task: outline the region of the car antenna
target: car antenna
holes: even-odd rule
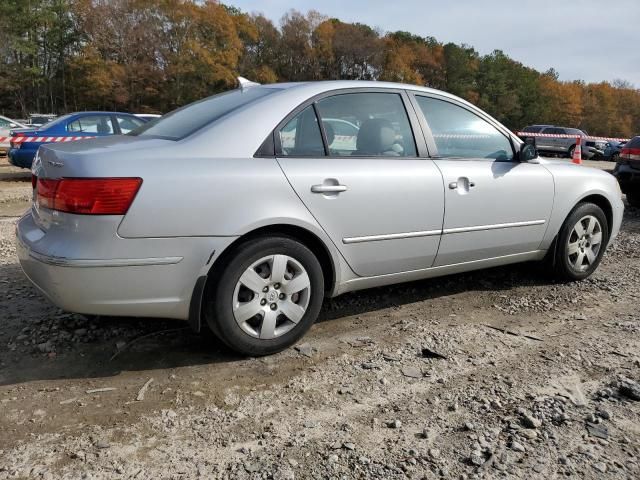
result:
[[[243,77],[239,76],[237,79],[239,84],[239,88],[243,91],[244,91],[249,88],[260,85],[260,83],[254,82],[247,79]]]

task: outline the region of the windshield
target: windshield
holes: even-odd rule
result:
[[[278,91],[278,89],[253,87],[244,91],[239,89],[209,97],[193,103],[167,114],[160,118],[153,120],[127,134],[134,136],[152,136],[172,140],[179,140],[188,136],[233,111],[253,101]]]

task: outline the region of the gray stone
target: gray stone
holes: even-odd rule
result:
[[[406,367],[403,367],[401,370],[402,374],[407,377],[414,378],[422,378],[423,376],[422,371],[415,367],[410,366]]]
[[[524,426],[531,429],[535,429],[539,428],[542,424],[542,422],[541,421],[530,414],[527,413],[523,416],[522,421]]]
[[[601,462],[596,462],[598,463],[593,464],[593,468],[598,471],[602,473],[605,473],[607,470],[607,466],[605,463]]]
[[[515,440],[511,442],[511,443],[509,446],[511,449],[517,452],[525,452],[525,447],[521,444]]]
[[[386,423],[389,428],[398,429],[402,427],[402,423],[401,421],[396,419],[397,420],[394,420]]]
[[[296,346],[295,349],[298,352],[302,355],[308,357],[312,357],[314,353],[314,348],[308,343],[303,343]]]

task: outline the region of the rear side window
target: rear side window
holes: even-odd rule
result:
[[[122,133],[125,134],[145,124],[144,120],[131,116],[126,116],[116,115],[116,119]]]
[[[289,156],[304,157],[311,156],[315,157],[320,156],[324,156],[325,152],[320,127],[313,106],[308,106],[285,125],[279,132],[279,137],[282,156]]]
[[[173,140],[179,140],[186,137],[235,110],[253,101],[278,91],[279,89],[271,88],[253,87],[243,91],[239,89],[209,97],[176,110],[163,116],[156,121],[150,122],[133,131],[128,135],[141,136],[150,136]]]
[[[523,132],[532,133],[539,133],[542,129],[542,127],[528,126],[523,129]]]
[[[425,117],[432,132],[438,151],[438,156],[446,158],[481,158],[494,159],[500,161],[511,161],[514,155],[510,140],[492,125],[483,119],[466,109],[446,101],[422,96],[416,96],[417,102]]]
[[[401,96],[396,93],[383,93],[371,92],[367,93],[340,94],[322,99],[317,102],[317,107],[327,139],[330,156],[365,156],[416,157],[416,146],[408,117]]]
[[[543,133],[548,134],[559,135],[563,135],[566,133],[564,129],[555,127],[549,127],[551,128],[546,128]]]
[[[114,128],[110,116],[104,115],[95,115],[93,116],[88,116],[79,118],[71,122],[67,126],[67,131],[77,133],[114,134]]]

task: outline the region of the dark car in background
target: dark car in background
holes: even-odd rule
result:
[[[9,151],[9,159],[11,164],[24,168],[31,168],[34,157],[39,147],[44,144],[113,135],[125,134],[147,122],[131,114],[116,112],[81,112],[65,115],[38,128],[15,129],[11,131],[11,147]],[[27,137],[27,141],[18,137]]]
[[[606,142],[604,151],[602,157],[602,159],[606,161],[617,162],[621,151],[625,144],[626,143],[614,140],[610,140]]]
[[[568,136],[569,137],[537,136],[530,136],[535,140],[535,144],[538,151],[542,153],[559,155],[572,157],[575,147],[577,136],[582,137],[581,145],[582,155],[582,159],[591,159],[596,153],[596,142],[586,140],[588,134],[582,130],[572,128],[549,125],[532,125],[524,128],[520,137],[526,141],[528,137],[525,133],[531,133],[535,134]]]
[[[633,206],[640,208],[640,136],[636,136],[624,145],[620,152],[619,157],[613,172],[614,176],[618,179],[622,192],[626,194],[628,203]]]

